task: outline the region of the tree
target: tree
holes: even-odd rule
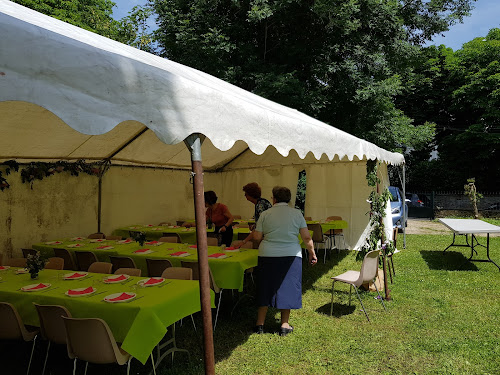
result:
[[[310,115],[334,126],[393,150],[400,149],[402,144],[416,148],[429,143],[434,133],[433,124],[425,121],[416,123],[395,105],[395,97],[403,92],[402,79],[411,73],[408,69],[410,60],[418,54],[418,44],[443,31],[469,13],[472,0],[400,0],[278,0],[150,0],[157,15],[158,30],[156,36],[163,56],[204,71],[257,94]]]

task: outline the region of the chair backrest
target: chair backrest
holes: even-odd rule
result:
[[[40,330],[43,338],[52,342],[59,344],[66,344],[66,331],[62,316],[71,317],[70,313],[66,307],[58,305],[41,305],[34,303],[36,309],[39,317],[40,325]]]
[[[77,261],[78,267],[80,271],[88,271],[89,268],[91,264],[98,261],[96,256],[93,252],[89,251],[75,251],[74,253]]]
[[[67,346],[69,358],[77,358],[89,362],[102,364],[113,363],[124,364],[130,356],[124,357],[120,351],[112,333],[104,320],[97,318],[87,318],[79,319],[63,317],[67,335]]]
[[[359,285],[360,285],[366,282],[370,282],[374,280],[377,275],[378,269],[378,261],[380,250],[374,250],[367,253],[364,258],[361,268],[360,275],[358,281]]]
[[[327,217],[326,221],[341,220],[342,220],[342,217],[340,216],[330,216],[328,217]],[[339,234],[343,232],[343,229],[332,229],[334,230],[329,230],[329,233],[334,234]]]
[[[112,272],[113,272],[120,268],[137,268],[135,263],[133,259],[129,257],[121,256],[109,256],[109,258],[113,266],[112,268]]]
[[[70,270],[76,270],[75,264],[73,260],[73,258],[71,254],[67,249],[61,248],[54,248],[53,250],[56,257],[58,257],[64,259],[64,265],[65,269]]]
[[[22,248],[23,257],[26,258],[27,258],[28,255],[35,255],[39,252],[36,250],[32,249]]]
[[[240,249],[241,248],[253,249],[253,241],[249,241],[243,244],[243,241],[241,240],[236,240],[238,241],[233,241],[231,245],[233,247],[237,245],[240,245]]]
[[[240,219],[241,221],[242,217],[241,215],[233,215],[233,217],[236,221],[236,219]]]
[[[175,237],[175,240],[171,241],[173,240],[166,241],[164,242],[178,243],[182,243],[181,237],[176,233],[163,233],[162,235],[162,239],[164,237]]]
[[[141,275],[141,269],[135,268],[119,268],[113,273],[116,274],[123,274],[131,276],[135,276],[140,277]]]
[[[48,262],[45,266],[45,269],[64,270],[64,259],[59,257],[50,257],[52,258],[48,258]]]
[[[104,233],[92,233],[94,234],[89,234],[87,238],[90,239],[105,239],[106,237]]]
[[[169,234],[168,236],[164,236],[160,237],[158,241],[160,242],[173,243],[180,243],[179,237],[174,234]],[[165,232],[164,235],[166,234]]]
[[[319,223],[315,223],[313,224],[307,224],[308,230],[312,230],[313,232],[312,238],[313,242],[322,242],[324,241],[323,237],[323,233],[321,225]]]
[[[241,223],[237,225],[239,226],[237,227],[244,229],[249,228],[249,224],[245,223]]]
[[[25,268],[27,263],[26,262],[26,258],[8,258],[4,260],[4,265],[8,266],[15,267]]]
[[[154,259],[146,258],[146,262],[147,266],[148,274],[149,277],[160,277],[166,268],[172,267],[172,263],[169,260],[165,259]]]
[[[177,267],[170,267],[165,269],[161,275],[161,277],[168,279],[190,280],[194,279],[193,278],[193,272],[191,268]]]
[[[96,261],[90,265],[87,271],[93,273],[111,274],[113,265],[111,263],[105,262],[100,262]]]
[[[211,237],[207,237],[207,246],[217,246],[219,245],[218,240],[218,238]]]
[[[193,273],[192,278],[194,280],[199,280],[199,269],[198,262],[195,262],[181,261],[181,266],[185,268],[191,268]],[[219,293],[220,289],[215,282],[213,275],[210,268],[209,267],[210,288],[214,290],[215,293]]]
[[[307,221],[312,221],[312,217],[306,216],[303,218]]]
[[[112,240],[116,241],[118,240],[122,240],[122,236],[109,235],[109,236],[104,237],[108,240]]]
[[[0,302],[0,339],[11,340],[23,340],[28,341],[26,333],[27,333],[26,329],[16,309],[12,304],[5,302]]]

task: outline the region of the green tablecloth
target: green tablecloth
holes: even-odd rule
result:
[[[187,250],[191,255],[184,257],[172,257],[170,254],[177,252],[183,247],[183,244],[165,243],[161,243],[157,246],[145,245],[141,246],[134,241],[128,244],[120,244],[116,241],[107,240],[99,243],[89,242],[92,240],[81,240],[77,241],[61,240],[59,244],[45,243],[33,244],[33,248],[39,251],[45,256],[54,256],[53,247],[65,248],[72,252],[80,250],[83,251],[93,251],[99,260],[109,262],[109,255],[115,255],[131,257],[142,271],[143,276],[147,274],[146,258],[169,259],[174,266],[180,266],[182,260],[189,261],[197,261],[197,253],[196,248],[188,248]],[[243,290],[244,270],[257,266],[258,259],[258,250],[248,249],[242,249],[238,252],[228,252],[225,259],[209,259],[209,264],[217,284],[220,288],[227,289],[234,289]],[[221,248],[208,246],[208,255],[221,252]],[[148,254],[136,254],[135,251],[140,249],[149,249],[154,252]],[[110,246],[114,249],[105,250],[97,249],[102,246]],[[77,243],[82,245],[80,248],[68,247]]]
[[[313,224],[318,223],[321,225],[323,232],[334,229],[347,229],[348,227],[348,223],[344,220],[335,220],[327,222],[313,221],[307,221],[307,224]]]
[[[170,325],[183,318],[200,310],[199,286],[197,281],[175,280],[168,280],[162,288],[158,286],[143,288],[139,288],[138,295],[139,299],[124,303],[108,303],[103,301],[104,297],[114,293],[134,291],[131,287],[144,278],[132,277],[124,284],[106,284],[97,281],[102,280],[103,274],[91,274],[87,279],[66,281],[59,276],[71,271],[64,271],[44,270],[40,272],[38,280],[31,280],[29,274],[16,275],[13,268],[6,271],[0,271],[0,300],[12,303],[19,312],[25,324],[39,326],[39,320],[33,302],[40,304],[53,304],[65,306],[75,318],[92,317],[101,318],[107,322],[116,340],[122,343],[122,348],[144,364],[157,343],[162,339]],[[69,297],[64,294],[68,289],[88,287],[93,285],[97,290],[96,295],[88,297]],[[49,283],[53,286],[45,291],[27,292],[20,291],[21,287],[38,283]],[[212,292],[212,307],[214,296]]]

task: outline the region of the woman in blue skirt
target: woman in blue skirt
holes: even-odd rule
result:
[[[300,211],[287,205],[291,199],[291,192],[287,187],[273,187],[273,207],[263,212],[257,222],[253,239],[262,240],[259,247],[258,270],[259,274],[257,290],[258,314],[255,330],[256,333],[263,333],[263,328],[266,315],[269,306],[281,309],[281,322],[280,335],[284,336],[294,331],[289,324],[290,309],[298,309],[302,307],[301,297],[302,293],[302,250],[298,240],[299,232],[309,254],[310,265],[316,265],[317,259],[313,244],[305,219]]]

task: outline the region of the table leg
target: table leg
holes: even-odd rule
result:
[[[487,247],[486,245],[487,252],[487,256],[488,260],[494,264],[494,265],[498,267],[500,272],[500,266],[499,266],[490,258],[489,251],[489,244],[490,236],[488,232],[487,234]]]

